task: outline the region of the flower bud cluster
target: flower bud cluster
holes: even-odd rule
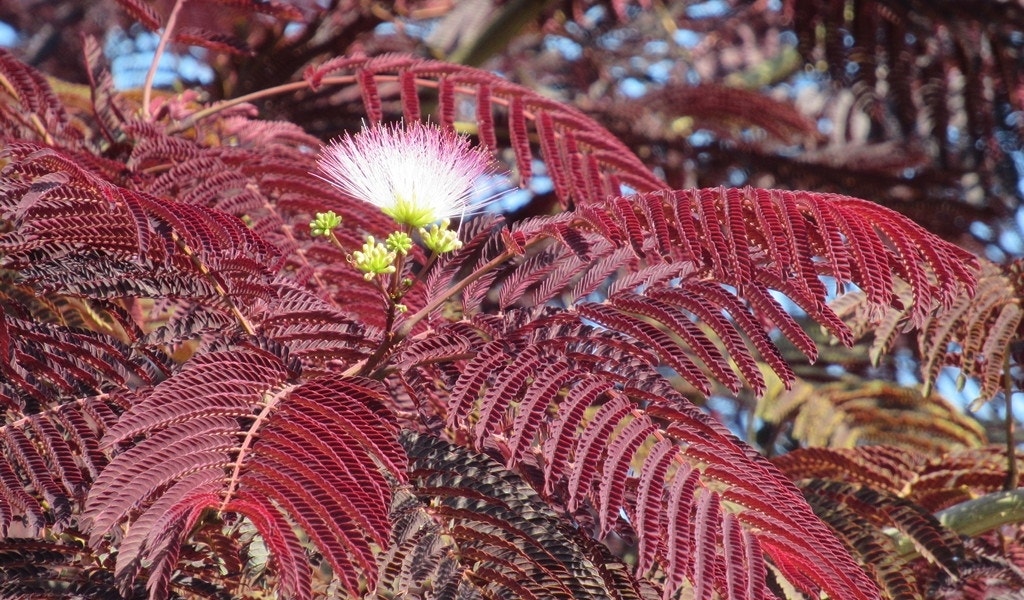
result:
[[[394,264],[396,257],[396,252],[392,251],[383,243],[377,242],[373,236],[368,236],[360,251],[354,251],[351,256],[351,261],[358,269],[364,273],[364,279],[371,280],[377,275],[394,273],[397,269]]]

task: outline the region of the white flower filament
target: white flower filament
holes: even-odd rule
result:
[[[481,176],[494,172],[494,162],[485,149],[471,146],[468,138],[432,125],[415,122],[407,125],[374,125],[354,135],[345,135],[325,148],[318,162],[322,177],[347,195],[373,204],[400,224],[412,227],[421,227],[447,219],[462,217],[480,211],[490,200],[472,203],[474,184]]]

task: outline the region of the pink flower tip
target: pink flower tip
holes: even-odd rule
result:
[[[373,125],[354,135],[346,134],[324,148],[318,161],[319,176],[346,194],[377,206],[398,223],[412,227],[421,227],[447,219],[467,216],[480,211],[498,197],[494,195],[479,202],[472,202],[474,186],[481,176],[496,173],[495,162],[485,149],[472,146],[468,138],[434,125],[415,122],[410,124]]]

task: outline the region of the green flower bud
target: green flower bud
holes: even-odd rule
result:
[[[428,228],[419,228],[419,234],[425,247],[429,250],[441,254],[451,252],[462,247],[462,242],[457,238],[457,233],[448,229],[450,223],[448,219],[443,219],[439,225],[430,225]]]
[[[407,255],[413,244],[413,240],[409,235],[403,232],[394,232],[389,235],[385,241],[385,244],[389,250],[405,255]]]
[[[315,218],[310,224],[311,236],[329,236],[334,229],[339,226],[343,219],[331,210],[325,213],[316,213]]]
[[[354,265],[364,273],[364,279],[371,280],[377,275],[396,272],[396,268],[393,264],[397,256],[395,252],[391,251],[383,244],[378,242],[371,236],[367,236],[361,251],[353,251],[351,259]]]

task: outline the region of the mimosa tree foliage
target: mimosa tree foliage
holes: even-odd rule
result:
[[[909,73],[887,98],[881,79],[859,72],[850,82],[868,121],[892,127],[831,142],[826,160],[814,115],[727,76],[713,34],[689,58],[708,80],[695,87],[674,80],[636,100],[594,92],[614,76],[580,71],[598,55],[623,51],[602,41],[575,60],[568,54],[521,58],[553,37],[624,36],[637,58],[653,19],[708,31],[708,23],[674,7],[580,2],[491,6],[489,28],[467,18],[469,4],[309,2],[119,0],[115,3],[51,3],[65,28],[53,37],[27,2],[0,8],[23,38],[17,48],[0,51],[0,402],[0,596],[15,598],[688,598],[711,599],[992,597],[1024,588],[1015,453],[987,444],[986,430],[931,389],[942,368],[954,364],[981,383],[982,403],[1015,392],[1020,338],[1019,269],[1001,267],[956,244],[966,237],[898,212],[900,191],[880,160],[864,182],[821,184],[818,169],[864,175],[838,156],[887,143],[916,145],[920,170],[904,180],[915,208],[948,193],[973,174],[997,202],[975,203],[966,218],[1000,216],[1017,197],[1000,187],[1004,157],[928,143],[930,135],[962,122],[967,136],[992,144],[1010,135],[995,115],[1018,108],[1019,39],[1007,38],[991,12],[920,15],[873,2],[847,15],[844,3],[783,2],[780,10],[729,6],[719,22],[764,37],[795,27],[794,56],[745,56],[736,69],[777,68],[787,60],[824,60],[835,81],[820,87],[839,98],[849,64]],[[467,197],[360,199],[360,194],[429,190],[445,181],[444,171],[387,181],[391,170],[459,163],[457,159],[358,164],[406,148],[401,135],[418,135],[415,151],[471,152],[483,162],[461,164],[526,198],[523,208],[466,211]],[[838,27],[860,48],[887,35],[911,36],[923,25],[939,27],[944,51],[984,36],[989,54],[950,53],[942,64],[918,71],[904,53],[866,55],[837,48]],[[138,89],[117,90],[99,37],[117,21],[133,36],[156,32],[154,65]],[[213,82],[158,90],[152,80],[162,53],[204,47]],[[902,347],[921,366],[925,392],[900,387],[888,352]],[[964,104],[938,109],[934,76],[951,85],[957,71],[983,74],[988,82],[956,79]],[[425,42],[408,31],[426,18],[436,29]],[[686,130],[712,136],[715,148],[698,149]],[[320,158],[326,143],[346,132],[331,161]],[[754,166],[736,182],[724,164]],[[955,185],[934,175],[939,168],[958,171]]]

